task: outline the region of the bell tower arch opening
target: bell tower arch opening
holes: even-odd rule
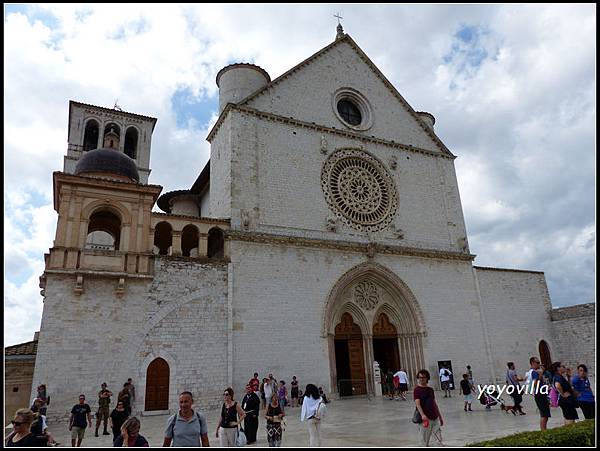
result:
[[[381,382],[374,380],[374,362],[378,361],[381,371],[396,371],[402,367],[412,379],[419,369],[425,368],[423,349],[423,342],[426,335],[424,317],[414,295],[408,286],[390,270],[376,263],[366,263],[357,266],[343,275],[333,287],[325,304],[322,327],[323,337],[328,340],[331,391],[342,396],[352,394],[375,393],[375,385]],[[363,389],[358,388],[358,384],[353,383],[350,388],[344,386],[344,379],[359,380],[358,374],[364,375]],[[361,367],[357,364],[359,349],[361,353]]]

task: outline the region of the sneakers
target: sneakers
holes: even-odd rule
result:
[[[464,406],[464,411],[467,412],[467,408],[465,407]]]
[[[472,412],[473,410],[470,408],[467,410]]]
[[[103,434],[104,435],[111,435],[108,431],[104,431]]]
[[[99,437],[98,432],[99,431],[96,431],[94,436],[97,437]]]

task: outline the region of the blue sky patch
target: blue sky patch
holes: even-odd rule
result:
[[[474,26],[463,25],[454,35],[454,39],[451,50],[448,54],[444,55],[442,59],[445,64],[456,63],[458,72],[460,73],[474,69],[476,70],[482,63],[489,56],[481,41],[481,37],[487,33],[483,28]]]
[[[39,20],[39,21],[52,30],[59,28],[60,21],[51,13],[46,10],[41,9],[32,5],[5,5],[5,21],[10,13],[20,13],[24,15],[29,19],[30,23],[34,23]]]
[[[173,95],[171,99],[171,104],[176,116],[176,123],[179,128],[186,128],[190,119],[196,121],[198,125],[204,125],[208,123],[213,113],[218,112],[218,97],[211,98],[194,96],[190,88],[186,87],[177,90]]]

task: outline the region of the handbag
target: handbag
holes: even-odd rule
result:
[[[416,424],[419,424],[423,422],[421,415],[418,409],[416,407],[412,418],[412,422]]]
[[[247,441],[247,439],[243,429],[239,428],[241,429],[237,429],[236,439],[235,441],[236,447],[242,447],[246,445]]]

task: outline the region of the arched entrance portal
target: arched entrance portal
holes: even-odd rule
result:
[[[539,344],[539,350],[540,358],[542,365],[544,365],[545,369],[550,369],[550,367],[552,363],[550,351],[546,341],[542,340],[541,340]]]
[[[411,290],[401,279],[388,269],[376,263],[365,263],[354,268],[343,275],[331,290],[324,309],[323,336],[328,342],[330,365],[330,390],[342,396],[350,394],[375,393],[375,385],[381,382],[374,380],[373,363],[377,361],[382,371],[404,369],[413,383],[417,370],[425,367],[423,353],[423,340],[425,336],[425,327],[422,313]],[[366,380],[362,387],[352,382],[348,389],[343,381],[348,380]]]
[[[147,370],[146,384],[145,407],[145,411],[162,410],[168,410],[169,392],[169,376],[170,372],[168,363],[163,358],[157,358],[150,363]]]
[[[341,396],[346,396],[366,394],[366,386],[363,345],[363,339],[360,327],[354,323],[352,316],[348,313],[343,313],[340,323],[335,328],[335,346],[337,381],[337,389]]]

